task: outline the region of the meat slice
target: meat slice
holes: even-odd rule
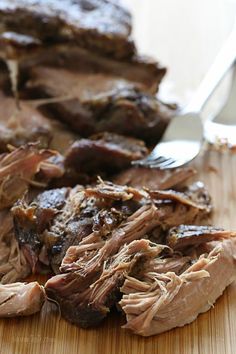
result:
[[[114,173],[114,171],[126,168],[134,160],[141,159],[146,155],[148,151],[142,141],[132,138],[125,137],[112,133],[102,133],[87,139],[82,139],[75,142],[68,150],[66,154],[65,165],[70,168],[72,168],[79,172],[92,173],[100,174],[106,171],[109,173]]]
[[[152,246],[147,240],[132,241],[129,245],[124,245],[115,256],[109,259],[106,263],[99,277],[90,286],[85,289],[80,290],[76,284],[79,280],[78,273],[58,275],[50,279],[46,284],[46,290],[48,295],[60,303],[63,316],[70,321],[80,325],[84,328],[97,325],[106,317],[109,312],[111,307],[116,303],[119,297],[119,289],[125,280],[125,276],[131,273],[137,267],[150,257],[158,256],[164,248],[163,246]],[[66,281],[66,287],[64,281],[68,278],[69,282]]]
[[[62,68],[43,67],[37,66],[30,71],[30,78],[26,83],[26,91],[24,95],[37,98],[53,98],[54,102],[46,104],[43,107],[57,118],[59,118],[65,122],[82,136],[85,137],[98,132],[108,131],[143,139],[147,141],[156,143],[164,131],[174,113],[174,107],[163,103],[155,97],[140,90],[140,85],[130,82],[119,76],[100,73],[94,73],[86,74]]]
[[[114,183],[124,185],[128,185],[137,188],[147,188],[151,190],[162,190],[169,189],[177,187],[190,178],[194,176],[196,172],[193,168],[189,167],[185,167],[172,170],[167,170],[153,169],[142,167],[132,167],[120,173],[113,178]]]
[[[46,150],[38,150],[36,146],[28,144],[12,151],[11,153],[5,154],[0,155],[0,185],[1,189],[0,198],[0,210],[12,206],[18,199],[22,197],[25,192],[29,189],[29,186],[34,184],[34,180],[37,173],[39,172],[43,162],[56,154],[52,151]],[[58,169],[54,169],[52,164],[51,168],[54,171],[50,171],[51,175],[54,173],[58,174]],[[45,178],[47,174],[45,169]],[[46,170],[49,172],[49,169]],[[36,186],[36,180],[35,183]]]
[[[127,324],[123,327],[131,330],[135,333],[140,335],[147,336],[158,334],[176,327],[180,327],[193,321],[199,314],[209,310],[216,300],[223,292],[226,287],[235,279],[236,274],[235,270],[236,257],[235,259],[236,242],[236,238],[229,235],[228,239],[221,241],[210,242],[206,244],[207,253],[201,255],[197,261],[182,273],[178,275],[173,272],[169,272],[162,274],[151,272],[144,274],[142,279],[138,279],[130,277],[126,280],[121,290],[124,294],[120,302],[120,306],[126,314]]]
[[[118,60],[93,53],[87,50],[71,45],[69,47],[60,45],[49,48],[33,59],[22,62],[22,68],[32,66],[41,66],[55,68],[65,68],[73,71],[80,75],[81,80],[90,80],[97,77],[100,78],[101,84],[106,80],[113,82],[120,82],[126,85],[131,84],[145,92],[156,94],[160,83],[166,72],[166,69],[153,59],[145,56],[141,56],[137,54],[128,59]],[[38,71],[33,69],[33,73]]]
[[[176,250],[182,250],[187,247],[194,246],[198,246],[199,244],[223,238],[228,237],[229,232],[219,228],[207,226],[185,225],[180,225],[169,230],[166,240],[167,245]]]
[[[36,282],[29,283],[17,283],[2,285],[0,283],[0,317],[6,317],[27,316],[39,312],[45,300],[45,293],[43,287]]]
[[[7,97],[0,92],[0,103],[1,101],[0,110],[0,151],[3,152],[7,151],[7,145],[10,144],[17,147],[29,142],[39,141],[41,148],[47,148],[49,144],[52,137],[52,130],[50,125],[47,119],[38,111],[29,105],[22,102],[20,111],[16,108],[15,100],[11,97]]]
[[[59,1],[49,0],[40,0],[32,2],[31,0],[15,0],[11,1],[7,0],[2,0],[0,6],[0,19],[2,32],[13,32],[25,35],[32,38],[43,45],[54,43],[67,43],[72,42],[81,47],[87,48],[93,51],[121,58],[132,56],[135,50],[133,43],[128,38],[131,30],[130,21],[130,14],[115,1],[99,0],[78,0],[74,1],[70,0],[63,0]],[[18,45],[21,43],[17,41]]]

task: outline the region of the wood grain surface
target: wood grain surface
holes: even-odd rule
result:
[[[26,354],[30,353],[41,354],[149,354],[235,354],[236,350],[236,283],[229,287],[211,310],[199,316],[193,323],[182,328],[175,329],[160,335],[148,338],[138,337],[120,328],[124,320],[115,313],[111,314],[101,327],[96,329],[84,330],[70,324],[53,312],[48,313],[47,308],[43,309],[42,313],[26,318],[0,320],[0,354]],[[235,181],[236,171],[236,155],[229,152],[220,152],[207,150],[199,157],[194,164],[200,172],[198,177],[207,184],[212,195],[215,208],[214,219],[215,224],[236,230],[236,185]]]
[[[89,330],[82,330],[61,319],[57,314],[44,308],[42,313],[26,318],[4,319],[0,320],[0,354],[104,354],[236,354],[236,283],[229,287],[211,310],[201,315],[191,324],[151,338],[144,338],[133,335],[120,328],[124,320],[115,314],[111,314],[100,328]],[[167,63],[170,68],[166,83],[169,88],[173,84],[173,91],[181,98],[187,99],[189,92],[197,86],[231,27],[235,5],[234,0],[178,0],[127,0],[134,12],[135,36],[142,51],[160,58],[162,62]],[[227,151],[223,152],[206,150],[194,163],[199,172],[199,179],[203,180],[207,185],[213,198],[213,203],[215,207],[214,216],[214,224],[236,230],[236,155]],[[188,53],[182,49],[187,47]]]

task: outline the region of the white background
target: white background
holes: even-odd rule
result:
[[[236,0],[124,0],[128,5],[132,11],[134,28],[133,35],[140,51],[143,54],[151,55],[168,67],[168,74],[162,85],[161,94],[165,96],[168,91],[169,98],[176,97],[182,103],[186,102],[199,84],[201,80],[213,61],[222,44],[227,37],[233,25],[236,13]]]

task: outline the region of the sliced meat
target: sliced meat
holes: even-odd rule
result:
[[[31,184],[33,185],[35,176],[40,170],[42,162],[52,157],[55,153],[51,151],[47,150],[38,150],[36,146],[28,144],[12,151],[11,153],[5,154],[0,155],[0,185],[1,189],[0,198],[0,210],[13,205],[28,189]]]
[[[14,32],[18,34],[26,35],[35,41],[39,41],[44,45],[55,43],[65,43],[72,42],[81,47],[87,48],[93,51],[121,58],[132,56],[135,50],[133,43],[128,38],[131,30],[130,21],[130,14],[116,2],[104,0],[78,0],[74,1],[70,0],[63,0],[59,1],[49,0],[46,1],[40,0],[32,2],[31,0],[15,0],[11,1],[7,0],[2,0],[0,6],[0,14],[1,28],[2,32]],[[12,40],[12,45],[21,45],[20,41]]]
[[[27,71],[29,67],[32,67],[31,76],[36,79],[38,79],[40,85],[40,76],[39,74],[41,70],[47,70],[47,67],[61,69],[68,69],[78,74],[82,82],[82,84],[91,82],[92,79],[95,84],[95,89],[97,93],[98,86],[95,82],[96,77],[100,79],[102,87],[108,87],[112,88],[111,84],[116,82],[128,86],[131,84],[145,92],[156,94],[160,83],[167,70],[154,60],[145,56],[135,55],[128,59],[124,60],[117,60],[110,57],[106,57],[82,48],[71,45],[69,46],[58,45],[56,46],[51,46],[45,50],[33,57],[20,63],[21,69],[23,72]],[[54,75],[55,70],[50,71],[51,75]],[[81,84],[77,83],[78,88],[82,87]],[[45,81],[45,77],[41,71],[42,77]],[[89,85],[87,84],[87,89],[89,89]],[[94,88],[90,88],[90,90],[94,90]],[[107,79],[107,85],[105,82]]]
[[[168,234],[166,240],[167,245],[176,250],[182,250],[187,247],[192,246],[198,246],[199,244],[208,242],[224,238],[228,238],[230,233],[220,228],[213,227],[207,226],[185,225],[181,225],[174,228],[170,229]]]
[[[223,292],[226,287],[235,279],[236,274],[235,270],[236,258],[235,260],[236,242],[235,237],[231,238],[221,241],[207,243],[208,253],[200,256],[198,260],[185,271],[179,275],[172,272],[161,274],[150,272],[144,274],[142,279],[137,279],[130,277],[126,280],[121,290],[124,294],[120,302],[120,306],[126,314],[127,324],[123,327],[131,330],[135,333],[140,335],[147,336],[158,334],[176,327],[180,327],[193,321],[199,314],[209,310],[216,300]]]
[[[37,98],[53,98],[54,102],[46,104],[46,100],[42,107],[55,116],[65,122],[82,136],[86,137],[92,134],[99,132],[108,131],[143,139],[149,142],[156,143],[164,131],[175,111],[173,107],[163,103],[155,97],[147,93],[143,93],[140,89],[135,87],[135,84],[116,76],[106,75],[102,73],[92,74],[81,73],[62,68],[38,67],[32,69],[30,75],[30,79],[26,84],[27,89],[25,95]]]
[[[7,151],[7,145],[9,144],[18,147],[29,142],[39,141],[40,147],[47,148],[52,138],[52,130],[47,118],[46,118],[38,111],[29,105],[21,102],[21,109],[19,110],[17,109],[15,101],[13,98],[4,96],[0,91],[0,103],[1,101],[0,110],[0,151],[3,152]]]
[[[98,135],[94,136],[89,139],[82,139],[75,142],[68,150],[66,156],[65,163],[67,167],[72,168],[79,172],[92,173],[100,174],[106,171],[112,173],[117,170],[124,169],[134,160],[140,159],[146,155],[148,150],[146,149],[145,145],[142,141],[132,138],[125,137],[111,133],[103,133]]]
[[[193,168],[189,167],[185,167],[172,170],[168,170],[152,169],[141,167],[131,167],[114,177],[113,182],[119,184],[124,185],[128,185],[137,188],[147,188],[151,190],[161,190],[170,189],[178,186],[196,174],[196,172]]]
[[[36,282],[30,283],[17,283],[2,285],[0,283],[0,317],[7,317],[26,316],[31,315],[40,311],[43,304],[45,300],[45,293],[43,287]]]
[[[76,281],[78,277],[77,273],[70,274],[58,275],[50,279],[46,284],[47,295],[60,303],[63,316],[70,321],[79,325],[84,328],[98,325],[107,315],[112,307],[117,301],[119,297],[119,290],[125,279],[125,276],[132,272],[140,263],[144,263],[147,258],[156,256],[163,250],[163,246],[151,246],[148,240],[132,241],[129,245],[124,245],[115,256],[110,259],[105,265],[98,279],[85,289],[80,290],[76,285]],[[70,278],[68,283],[65,279]]]

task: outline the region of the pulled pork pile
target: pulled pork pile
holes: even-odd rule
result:
[[[193,321],[202,312],[207,311],[235,277],[236,233],[208,226],[212,208],[210,195],[202,182],[190,180],[197,173],[190,167],[172,170],[165,170],[131,167],[131,162],[145,157],[153,144],[161,137],[177,107],[162,102],[155,96],[166,70],[153,60],[139,56],[131,36],[131,20],[129,12],[113,0],[10,0],[1,0],[0,5],[0,101],[0,274],[0,317],[29,315],[40,311],[44,302],[50,300],[58,304],[62,317],[83,328],[99,325],[114,307],[126,317],[125,328],[144,336],[153,335]],[[20,283],[30,275],[36,277],[40,274],[47,274],[48,280],[43,287],[36,282]]]

